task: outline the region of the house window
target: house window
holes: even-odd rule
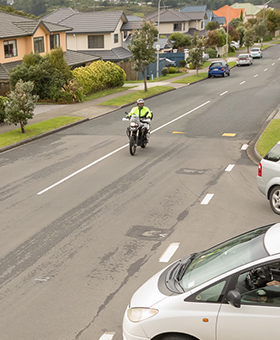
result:
[[[104,37],[103,35],[99,35],[95,36],[92,35],[88,36],[88,48],[104,48]]]
[[[201,29],[203,29],[203,21],[201,21]]]
[[[174,24],[174,29],[172,30],[177,31],[182,31],[182,24],[181,23],[179,24]]]
[[[50,35],[50,49],[54,49],[60,46],[60,35],[58,34],[53,34],[55,35]]]
[[[114,34],[114,42],[115,44],[118,43],[118,34]]]
[[[34,52],[36,53],[40,53],[44,52],[44,38],[42,37],[36,37],[38,38],[34,38]]]
[[[4,41],[4,50],[5,58],[13,57],[17,56],[17,49],[16,40],[6,40],[8,41]]]

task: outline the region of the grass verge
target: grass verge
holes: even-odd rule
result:
[[[113,99],[103,102],[98,105],[113,106],[120,106],[131,103],[135,102],[139,98],[145,98],[168,91],[173,89],[173,87],[169,86],[157,86],[149,88],[148,89],[146,93],[144,90],[137,91],[134,91],[130,94],[118,97],[118,98]]]
[[[84,98],[84,101],[88,101],[93,99],[100,98],[104,97],[108,95],[121,92],[129,89],[130,87],[119,87],[121,88],[116,88],[104,90],[89,94]],[[132,87],[134,86],[130,86]]]
[[[280,140],[280,119],[274,119],[264,131],[262,135],[258,141],[256,145],[256,149],[261,157],[264,157],[267,152]]]
[[[204,79],[208,77],[208,73],[202,72],[200,73],[197,74],[199,75],[195,75],[191,76],[181,79],[174,81],[172,82],[174,83],[178,83],[187,84],[198,81]]]
[[[80,117],[76,117],[62,116],[47,120],[43,122],[33,124],[25,126],[25,133],[22,133],[20,128],[15,129],[11,131],[7,132],[1,134],[0,143],[0,147],[4,147],[13,144],[30,138],[47,132],[55,129],[69,124],[84,119]]]

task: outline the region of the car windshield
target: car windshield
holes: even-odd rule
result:
[[[280,159],[280,144],[276,144],[265,156],[264,159],[275,162],[278,162]]]
[[[239,55],[239,59],[244,59],[249,58],[249,55],[247,54],[241,54],[243,55]]]
[[[268,256],[263,244],[264,234],[270,226],[259,228],[247,233],[236,237],[200,253],[196,255],[191,263],[187,268],[180,283],[185,291],[189,290],[217,276],[242,265],[266,256]]]

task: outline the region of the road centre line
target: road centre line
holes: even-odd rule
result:
[[[130,144],[125,144],[119,148],[98,159],[73,173],[57,182],[50,186],[37,193],[37,195],[40,195],[46,192],[60,184],[66,181],[85,170],[86,170],[92,166],[102,161],[118,152],[128,146]],[[187,112],[180,116],[157,128],[156,129],[151,131],[151,134],[165,127],[195,111],[211,102],[209,101],[208,101],[204,103]]]
[[[274,64],[276,63],[272,63],[272,66],[276,65]]]
[[[258,77],[258,74],[257,74],[255,75],[254,76],[254,77]]]
[[[224,92],[219,95],[222,96],[227,93],[229,92],[227,91]]]
[[[215,195],[213,194],[207,194],[203,200],[202,199],[201,205],[207,205],[213,197]]]
[[[98,339],[101,340],[111,340],[115,334],[115,332],[106,332]]]
[[[267,67],[265,70],[264,68],[264,72],[265,72],[269,69]]]
[[[246,149],[250,146],[247,144],[243,144],[241,148],[241,150],[248,150]]]
[[[239,84],[241,85],[245,83],[247,81],[243,81]]]
[[[225,171],[229,172],[232,171],[233,167],[234,169],[235,164],[229,164],[225,170]]]
[[[168,262],[170,259],[174,254],[179,247],[180,243],[171,243],[168,247],[164,252],[162,256],[160,257],[159,262]]]

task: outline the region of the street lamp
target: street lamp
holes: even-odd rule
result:
[[[158,34],[157,38],[158,44],[156,45],[157,55],[157,78],[159,78],[159,49],[160,51],[159,37],[160,35],[159,34],[160,18],[160,1],[162,0],[159,0],[158,3],[158,21],[157,25],[158,29]]]
[[[266,2],[263,7],[263,22],[265,19],[265,9],[266,7],[265,6],[273,0],[270,0]]]
[[[229,8],[228,6],[228,10],[227,23],[227,27],[226,42],[226,61],[228,57],[228,33],[229,19]]]

